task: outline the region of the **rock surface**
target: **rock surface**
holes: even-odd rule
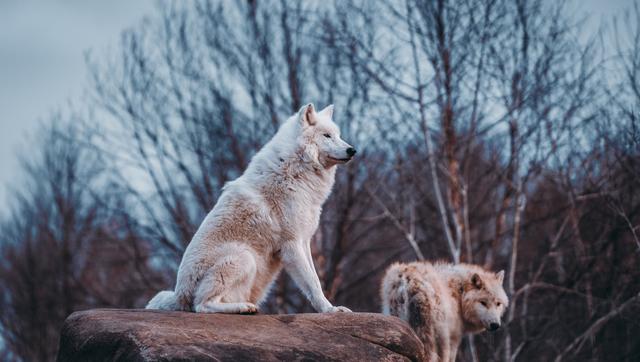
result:
[[[73,313],[65,322],[61,335],[58,361],[93,361],[116,360],[139,361],[185,360],[246,361],[403,361],[423,359],[422,344],[409,326],[397,318],[367,313],[310,314],[286,315],[230,315],[142,310],[129,310],[100,309]]]

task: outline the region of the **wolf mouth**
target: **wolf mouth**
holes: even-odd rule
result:
[[[334,161],[340,162],[341,163],[345,163],[351,160],[352,159],[351,157],[347,158],[337,158],[329,156],[328,157],[328,158]]]

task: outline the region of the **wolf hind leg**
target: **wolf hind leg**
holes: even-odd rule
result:
[[[196,306],[196,313],[210,313],[233,314],[254,314],[258,312],[258,308],[255,304],[247,302],[237,302],[239,303],[231,302],[219,302],[207,301]]]
[[[413,279],[407,280],[407,307],[406,311],[407,315],[407,321],[414,330],[424,345],[428,361],[449,361],[449,342],[448,338],[443,338],[440,323],[436,320],[435,316],[438,312],[439,306],[434,303],[434,299],[435,292],[429,283],[421,283]]]
[[[202,313],[252,314],[257,312],[257,306],[248,301],[250,293],[256,274],[256,261],[252,253],[246,249],[238,247],[232,249],[231,253],[217,261],[205,274],[197,287],[194,300],[194,311]]]

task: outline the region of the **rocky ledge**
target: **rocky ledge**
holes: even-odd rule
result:
[[[103,361],[107,360],[148,361],[188,360],[239,361],[397,361],[418,361],[423,359],[422,344],[407,324],[396,318],[370,313],[307,314],[289,315],[230,315],[138,310],[99,309],[73,313],[65,322],[61,335],[58,361]]]

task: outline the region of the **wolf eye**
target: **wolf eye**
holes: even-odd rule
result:
[[[502,305],[501,302],[497,302],[496,305],[498,307],[500,307]]]
[[[486,309],[488,306],[487,302],[483,301],[481,301],[481,303]]]
[[[331,135],[329,133],[325,133],[324,136],[324,137],[329,138],[331,138]]]

